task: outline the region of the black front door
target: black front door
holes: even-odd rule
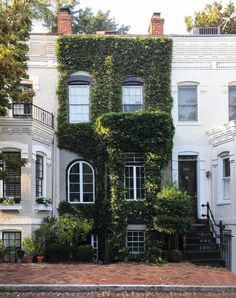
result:
[[[197,217],[197,156],[195,155],[179,155],[178,158],[178,169],[179,185],[179,189],[185,191],[192,197],[193,203],[193,215],[196,219]]]

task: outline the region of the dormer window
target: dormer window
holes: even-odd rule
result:
[[[143,109],[143,81],[140,77],[130,76],[123,81],[122,94],[122,106],[123,112],[133,112],[142,111]]]
[[[90,76],[78,75],[73,75],[67,80],[68,84],[69,108],[69,122],[72,123],[85,123],[90,121],[90,116],[89,112],[90,106],[90,87],[92,83],[92,80]]]

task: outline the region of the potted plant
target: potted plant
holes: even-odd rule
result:
[[[46,206],[46,207],[51,205],[52,204],[52,200],[49,198],[43,197],[40,197],[36,198],[36,203],[38,204],[42,204]]]
[[[0,242],[0,262],[4,261],[3,260],[3,258],[6,252],[6,248],[4,243],[1,239]]]
[[[25,253],[25,251],[19,248],[17,249],[16,250],[17,263],[22,263],[23,258]]]
[[[27,238],[24,238],[23,243],[23,249],[25,252],[27,263],[32,263],[33,257],[35,255],[36,251],[36,244],[35,240],[29,237],[25,237]]]

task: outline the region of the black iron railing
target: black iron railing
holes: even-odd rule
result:
[[[12,116],[15,118],[30,118],[40,122],[44,124],[53,128],[54,128],[54,115],[39,107],[30,103],[13,103],[12,106]]]
[[[220,246],[222,249],[224,241],[224,236],[223,232],[225,228],[225,226],[221,220],[217,224],[213,214],[211,209],[210,206],[209,202],[205,203],[207,204],[202,204],[202,207],[206,207],[207,208],[207,212],[206,214],[202,214],[202,216],[207,218],[208,225],[209,225],[215,237],[219,239],[220,241]],[[218,228],[218,231],[220,232],[217,232],[216,228]]]

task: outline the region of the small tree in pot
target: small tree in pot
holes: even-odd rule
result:
[[[32,263],[33,257],[36,253],[36,244],[35,240],[29,237],[25,237],[27,238],[24,238],[23,243],[23,249],[25,252],[27,263]]]

